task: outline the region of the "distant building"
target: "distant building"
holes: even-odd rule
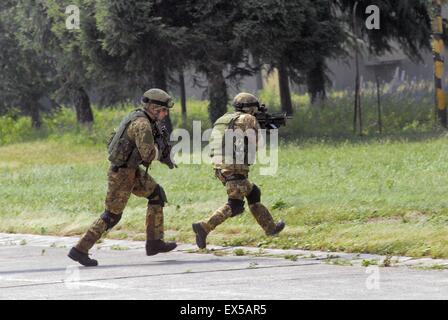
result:
[[[395,49],[394,52],[386,54],[382,56],[371,56],[365,52],[360,59],[360,73],[364,81],[370,81],[374,82],[378,76],[380,82],[390,82],[398,75],[401,79],[406,81],[419,80],[433,80],[433,58],[431,52],[422,52],[423,61],[420,62],[412,61],[399,49]],[[350,88],[354,88],[355,78],[355,65],[353,58],[345,62],[332,60],[327,63],[331,72],[330,77],[332,83],[331,87],[337,90]]]

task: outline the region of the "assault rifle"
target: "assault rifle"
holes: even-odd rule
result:
[[[287,115],[286,113],[276,113],[270,114],[264,104],[262,104],[255,116],[260,125],[261,129],[266,129],[268,132],[273,129],[277,129],[282,126],[286,126],[286,123],[287,119],[291,119],[293,117]]]
[[[162,163],[166,164],[170,169],[177,168],[177,166],[172,160],[170,156],[171,152],[172,146],[169,140],[169,135],[168,131],[165,126],[157,122],[153,124],[153,132],[154,138],[159,150],[159,158],[158,160]]]

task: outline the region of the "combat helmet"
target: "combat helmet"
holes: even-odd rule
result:
[[[235,96],[235,97],[232,104],[236,111],[240,111],[253,114],[254,113],[260,108],[260,104],[257,98],[253,95],[248,93],[242,92]]]
[[[163,90],[155,88],[152,88],[144,93],[142,99],[142,103],[146,104],[151,103],[161,107],[170,108],[174,107],[174,102],[169,94]]]

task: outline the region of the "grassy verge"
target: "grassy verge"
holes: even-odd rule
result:
[[[389,139],[362,141],[314,141],[283,144],[280,149],[278,174],[274,177],[259,175],[258,165],[253,168],[251,179],[261,187],[263,201],[271,210],[276,219],[283,218],[287,224],[285,231],[277,237],[265,237],[249,212],[229,220],[209,236],[209,243],[229,245],[250,245],[264,247],[295,248],[388,254],[448,258],[448,161],[448,137],[439,135],[407,140]],[[107,163],[104,145],[78,144],[62,140],[38,141],[0,146],[0,232],[6,232],[67,235],[81,234],[102,211],[106,188]],[[214,177],[209,165],[182,165],[175,171],[156,163],[150,172],[165,189],[169,200],[165,216],[167,238],[194,243],[191,223],[204,218],[226,201],[225,189]],[[145,200],[132,197],[121,222],[108,236],[116,238],[144,239]]]
[[[76,115],[72,108],[63,108],[56,110],[51,114],[43,115],[42,128],[38,130],[31,128],[31,119],[12,113],[0,117],[0,146],[13,143],[46,140],[82,145],[104,145],[113,129],[118,126],[123,117],[129,112],[137,107],[137,105],[125,105],[118,108],[109,108],[101,109],[94,105],[93,109],[95,122],[91,131],[79,126],[76,122]],[[330,91],[327,101],[316,105],[310,105],[308,95],[293,94],[292,98],[294,109],[294,116],[280,132],[281,137],[290,140],[301,138],[337,139],[342,140],[353,138],[353,92],[343,91]],[[389,135],[414,135],[431,134],[437,126],[434,121],[433,95],[427,83],[402,85],[391,93],[382,95],[382,133]],[[188,100],[186,124],[182,123],[180,102],[176,103],[170,114],[172,122],[174,128],[184,127],[191,132],[193,127],[193,121],[200,121],[203,129],[209,128],[211,124],[208,118],[208,101]],[[363,89],[363,135],[376,139],[378,135],[378,112],[376,91],[370,87]],[[277,112],[281,110],[279,103],[280,99],[277,92],[272,88],[268,87],[259,92],[260,101],[265,104],[271,112]]]

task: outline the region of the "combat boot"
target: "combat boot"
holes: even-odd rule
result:
[[[200,223],[193,223],[192,226],[194,233],[195,231],[196,237],[196,243],[199,248],[202,249],[206,248],[206,241],[207,233],[204,229]]]
[[[151,256],[159,253],[163,253],[171,251],[177,247],[177,244],[173,242],[165,242],[162,240],[147,240],[146,245],[146,252],[148,256]]]
[[[276,235],[281,232],[284,228],[285,226],[285,222],[282,220],[280,220],[275,226],[274,230],[272,230],[274,231],[268,234],[269,235]]]
[[[98,264],[97,260],[89,258],[88,254],[82,252],[73,247],[70,251],[68,255],[68,257],[84,266],[88,267],[97,266]]]

